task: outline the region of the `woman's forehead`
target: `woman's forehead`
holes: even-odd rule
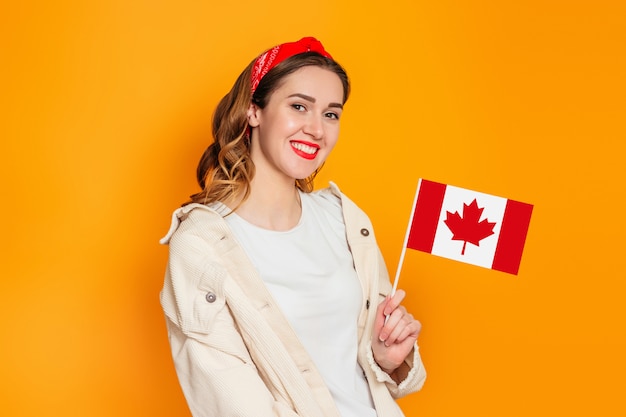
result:
[[[308,66],[299,69],[285,77],[277,88],[275,93],[280,92],[280,96],[287,97],[294,94],[302,94],[317,99],[328,100],[342,102],[344,93],[344,86],[339,76],[331,70],[316,66]]]

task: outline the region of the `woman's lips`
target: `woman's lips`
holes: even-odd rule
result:
[[[314,159],[320,147],[316,144],[305,142],[295,141],[291,141],[292,148],[296,154],[305,159],[310,160]]]

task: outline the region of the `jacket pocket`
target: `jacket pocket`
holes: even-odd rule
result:
[[[193,289],[193,294],[189,313],[183,323],[183,332],[188,333],[195,333],[203,335],[208,335],[212,330],[218,315],[224,310],[226,302],[224,294],[224,279],[226,279],[226,273],[222,268],[217,265],[209,263],[205,266],[204,271],[198,280],[196,288]]]

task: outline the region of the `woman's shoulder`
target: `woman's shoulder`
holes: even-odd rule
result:
[[[341,190],[338,185],[333,182],[330,182],[328,187],[320,189],[311,193],[310,193],[314,199],[322,204],[325,204],[341,212],[353,215],[357,213],[360,215],[365,215],[362,209]]]
[[[339,188],[336,184],[331,182],[329,187],[317,191],[317,198],[338,209],[338,215],[342,217],[342,220],[348,231],[348,235],[353,239],[362,236],[373,236],[373,226],[371,220],[365,211],[360,207],[343,192]],[[363,230],[367,230],[367,234],[363,235]]]
[[[171,224],[167,233],[159,242],[162,244],[172,244],[176,243],[181,244],[189,243],[189,241],[206,241],[207,243],[213,240],[219,240],[224,233],[227,227],[220,212],[213,207],[200,204],[189,204],[175,210],[172,215]]]
[[[311,199],[313,201],[321,205],[325,205],[332,208],[341,210],[341,206],[342,206],[340,193],[335,192],[330,186],[325,188],[319,189],[307,194]]]

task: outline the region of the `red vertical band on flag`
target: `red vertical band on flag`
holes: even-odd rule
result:
[[[430,253],[432,249],[446,188],[445,184],[438,183],[421,179],[417,201],[409,236],[407,243],[407,247],[413,249]]]
[[[533,205],[512,200],[507,200],[506,208],[502,222],[499,238],[493,261],[492,268],[493,269],[517,275],[528,229],[531,215],[533,209]]]

